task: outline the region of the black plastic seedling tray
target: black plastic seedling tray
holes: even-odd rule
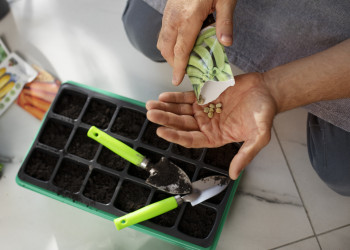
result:
[[[146,115],[146,110],[143,103],[77,83],[69,82],[62,85],[51,107],[42,123],[41,127],[18,173],[17,181],[19,185],[111,220],[149,204],[171,196],[146,184],[148,173],[121,158],[103,146],[87,137],[87,131],[93,125],[127,144],[148,157],[152,162],[156,162],[164,155],[184,170],[193,181],[212,175],[223,175],[228,176],[228,167],[232,158],[238,151],[240,144],[232,143],[219,148],[211,149],[188,149],[166,141],[157,136],[155,132],[157,125],[147,120]],[[131,227],[169,242],[190,249],[215,249],[229,208],[238,184],[238,181],[231,181],[227,189],[218,195],[196,206],[192,207],[189,203],[185,203],[176,209]]]

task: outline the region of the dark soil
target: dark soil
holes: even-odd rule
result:
[[[218,173],[204,168],[202,168],[199,172],[197,178],[197,180],[207,177],[215,175],[222,175]],[[226,193],[226,190],[223,191],[215,196],[206,201],[214,204],[220,204],[224,197]]]
[[[147,180],[147,182],[153,186],[160,188],[165,191],[171,193],[179,194],[183,194],[190,193],[192,189],[192,185],[187,176],[184,176],[180,169],[175,164],[171,162],[166,158],[162,157],[158,163],[154,164],[149,164],[148,169],[153,172]]]
[[[123,211],[128,213],[136,210],[142,208],[146,204],[148,197],[150,194],[150,189],[149,189],[145,187],[129,181],[124,181],[115,201],[114,206],[119,209]]]
[[[156,224],[166,227],[172,227],[175,223],[178,215],[180,211],[181,206],[177,208],[169,211],[166,213],[160,215],[151,219],[150,221]],[[155,193],[152,200],[152,203],[158,202],[159,201],[170,197],[170,195],[168,194],[157,192],[159,193]]]
[[[103,129],[107,128],[110,121],[115,110],[116,106],[111,104],[108,104],[105,102],[98,101],[93,99],[94,100],[91,100],[87,109],[82,119],[82,121],[91,125],[94,125],[102,129]]]
[[[66,160],[63,160],[54,179],[54,184],[59,187],[70,192],[75,193],[79,191],[82,185],[86,175],[88,171],[88,166],[80,164],[76,162],[70,160],[64,159]]]
[[[69,137],[72,130],[72,127],[69,125],[65,125],[62,123],[52,119],[47,122],[47,123],[41,136],[40,137],[39,142],[46,144],[57,149],[63,149]]]
[[[29,160],[25,168],[25,173],[34,178],[44,181],[48,181],[50,178],[54,170],[56,164],[58,160],[58,156],[46,153],[37,149],[31,154],[31,155]]]
[[[196,166],[190,163],[185,162],[174,158],[170,158],[171,163],[172,162],[182,169],[187,175],[190,179],[191,181],[192,179],[196,169]]]
[[[81,94],[74,92],[65,92],[63,93],[62,93],[60,98],[56,104],[54,110],[55,113],[74,119],[78,118],[79,115],[86,101],[87,97]]]
[[[216,211],[213,209],[199,204],[193,207],[191,205],[187,205],[184,213],[179,224],[179,230],[184,233],[194,237],[203,239],[207,237],[211,231],[215,221],[216,217]]]
[[[93,171],[90,176],[86,185],[83,195],[93,200],[101,203],[106,204],[110,202],[113,195],[118,182],[118,178],[102,172],[100,171]]]
[[[230,163],[234,156],[238,153],[239,147],[239,145],[234,143],[230,143],[232,144],[227,144],[221,147],[217,148],[208,148],[205,156],[204,161],[207,164],[209,164],[217,167],[224,170],[228,171],[229,169]]]
[[[142,142],[147,143],[145,144],[151,145],[164,150],[168,148],[170,144],[169,142],[157,136],[156,131],[159,126],[159,125],[149,122],[144,133],[142,137]]]
[[[145,114],[135,110],[125,108],[121,108],[111,129],[111,132],[116,133],[121,135],[132,139],[136,139],[137,138],[146,119],[146,118]]]
[[[186,148],[182,146],[177,144],[173,144],[172,148],[172,152],[178,155],[179,155],[196,160],[197,159],[200,157],[203,151],[203,149],[193,148]]]
[[[99,144],[95,141],[87,136],[87,130],[83,129],[78,129],[75,134],[72,141],[69,146],[68,151],[70,153],[89,160],[93,159],[98,148]]]
[[[121,171],[130,163],[118,155],[107,148],[105,147],[103,147],[97,160],[98,163],[108,168],[118,171]]]

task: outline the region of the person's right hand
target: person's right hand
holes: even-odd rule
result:
[[[230,165],[229,174],[232,179],[236,179],[242,170],[270,140],[273,119],[277,112],[277,104],[261,74],[257,73],[249,73],[241,75],[235,77],[236,81],[235,85],[226,89],[215,101],[215,103],[222,103],[222,112],[210,119],[207,114],[203,112],[203,106],[198,105],[195,96],[193,92],[184,92],[162,93],[159,97],[159,101],[148,101],[146,105],[147,111],[147,118],[151,121],[164,126],[157,129],[157,135],[171,142],[176,143],[189,148],[218,147],[231,142],[244,142],[238,153],[234,157]]]
[[[159,36],[157,47],[166,61],[173,67],[173,76],[172,83],[175,85],[179,85],[182,81],[184,77],[190,53],[204,21],[211,12],[216,11],[216,35],[222,45],[229,46],[232,44],[233,22],[233,14],[236,3],[236,0],[168,0],[168,1],[163,14],[162,25]]]

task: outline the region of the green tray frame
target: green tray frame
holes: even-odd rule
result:
[[[136,230],[152,236],[159,239],[184,248],[192,250],[212,250],[216,249],[220,236],[232,202],[240,180],[242,173],[235,182],[232,190],[230,194],[222,217],[215,236],[213,244],[209,247],[205,248],[188,242],[166,234],[139,224],[134,225],[129,227]],[[112,221],[116,218],[116,216],[89,206],[85,204],[78,202],[66,197],[60,196],[55,193],[26,182],[22,180],[16,175],[16,182],[18,185],[38,193],[59,201],[78,208],[106,219]],[[101,94],[137,105],[145,108],[145,103],[119,95],[103,90],[97,88],[72,81],[68,81],[67,83],[93,91],[97,92]],[[26,158],[34,142],[33,142],[24,159]],[[43,124],[42,122],[38,131],[39,132]],[[43,120],[44,122],[46,118],[46,114]],[[37,133],[36,137],[39,135]]]

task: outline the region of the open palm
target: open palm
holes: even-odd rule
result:
[[[172,92],[162,93],[159,97],[159,101],[148,101],[146,105],[148,119],[163,126],[157,129],[157,135],[171,142],[176,143],[189,148],[214,147],[218,147],[228,143],[244,141],[243,145],[231,162],[229,171],[231,179],[236,179],[242,170],[270,140],[272,122],[277,110],[276,104],[260,74],[256,73],[250,73],[242,75],[236,77],[236,82],[235,86],[227,88],[213,103],[222,103],[222,110],[221,114],[215,113],[213,118],[209,118],[207,114],[202,111],[204,107],[197,104],[195,96],[193,92]]]

